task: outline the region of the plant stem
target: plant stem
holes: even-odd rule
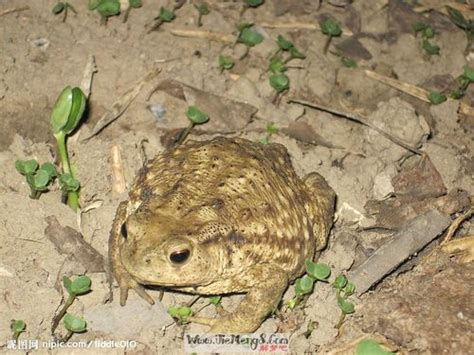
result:
[[[15,331],[13,334],[13,341],[14,339],[15,343],[18,343],[18,339],[20,334],[22,333],[20,332]]]
[[[185,129],[182,132],[180,136],[176,145],[177,146],[181,145],[184,141],[185,139],[189,134],[194,126],[194,123],[192,122],[190,122],[189,126]]]
[[[41,195],[41,191],[35,190],[34,188],[30,186],[31,191],[30,194],[30,198],[33,199],[37,200],[39,199]]]
[[[58,314],[53,320],[53,322],[51,331],[53,334],[59,324],[60,320],[63,318],[66,313],[68,308],[71,306],[74,301],[76,297],[73,295],[69,295],[69,296],[60,312]]]
[[[67,150],[66,141],[66,135],[62,131],[54,135],[57,142],[59,155],[61,160],[62,167],[63,173],[68,174],[73,177],[72,171],[70,167],[70,163]],[[79,207],[79,197],[77,191],[68,191],[67,194],[67,200],[68,206],[72,208],[76,212]]]
[[[323,51],[324,55],[326,55],[333,36],[329,35],[326,41]]]
[[[68,330],[67,334],[61,339],[61,342],[66,342],[72,337],[73,333],[72,331]]]

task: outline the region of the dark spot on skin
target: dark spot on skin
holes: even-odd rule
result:
[[[214,199],[211,204],[212,208],[216,209],[217,210],[222,209],[224,206],[224,201],[221,199]]]
[[[231,231],[228,236],[229,239],[232,243],[237,244],[241,244],[245,242],[245,238],[242,234],[238,233],[235,231]]]

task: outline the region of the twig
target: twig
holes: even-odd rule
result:
[[[235,40],[235,36],[227,34],[207,31],[193,30],[177,29],[170,29],[169,32],[173,35],[180,37],[207,39],[207,40],[221,42],[227,44],[232,44]]]
[[[93,77],[96,72],[98,71],[97,68],[95,61],[95,57],[92,55],[90,55],[87,62],[84,72],[82,81],[80,86],[86,98],[89,98],[91,90]]]
[[[470,209],[463,214],[457,217],[451,224],[444,239],[441,243],[440,246],[442,246],[449,242],[453,237],[456,231],[463,222],[471,217],[474,213],[474,207],[471,207]]]
[[[374,130],[380,134],[394,143],[406,149],[415,154],[422,155],[424,153],[412,146],[393,136],[368,122],[365,117],[357,116],[350,113],[341,111],[318,103],[314,103],[302,100],[292,98],[287,101],[291,103],[296,103],[316,109],[317,109],[357,122],[370,128]]]
[[[23,7],[12,8],[5,10],[1,12],[0,11],[0,16],[3,16],[8,14],[23,11],[28,10],[31,8],[28,6],[21,6]]]
[[[369,70],[365,70],[365,74],[369,77],[376,80],[381,82],[396,89],[419,99],[426,102],[430,103],[429,98],[428,100],[429,91],[414,85],[391,78]],[[459,112],[466,115],[474,116],[474,108],[462,102],[459,102]],[[451,98],[448,98],[448,101],[458,101]]]
[[[266,28],[277,29],[296,29],[294,30],[301,29],[316,30],[320,30],[320,26],[319,25],[314,23],[294,22],[284,23],[266,22],[262,22],[256,21],[256,25],[257,24],[262,27]],[[342,35],[349,36],[353,36],[353,32],[347,29],[343,29],[342,31]]]
[[[111,148],[110,152],[111,158],[112,182],[112,190],[120,195],[126,191],[126,186],[125,179],[123,171],[123,166],[121,157],[120,148],[118,145],[114,144]]]

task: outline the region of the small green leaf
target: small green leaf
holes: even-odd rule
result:
[[[38,168],[39,164],[36,160],[17,160],[15,163],[15,167],[18,172],[23,175],[30,175],[34,173]]]
[[[446,6],[447,11],[450,18],[453,23],[459,27],[465,30],[469,30],[470,29],[469,22],[466,20],[461,12],[449,6]]]
[[[70,294],[72,294],[71,285],[72,287],[72,281],[69,277],[65,276],[63,276],[63,284],[65,288],[68,292]]]
[[[264,3],[264,0],[245,0],[246,4],[251,7],[257,7]]]
[[[371,339],[365,339],[363,340],[362,340],[357,344],[355,354],[358,355],[385,355],[394,354],[396,353],[386,351],[375,341]]]
[[[273,57],[271,60],[269,67],[269,69],[272,73],[277,74],[279,74],[284,72],[288,69],[287,68],[284,63],[282,58],[278,57]]]
[[[356,68],[357,66],[357,65],[356,61],[350,58],[343,56],[341,58],[341,62],[345,67],[352,68]]]
[[[233,58],[226,56],[220,55],[219,58],[219,66],[221,69],[222,70],[228,70],[232,68],[235,64],[235,62]]]
[[[189,120],[195,124],[201,124],[205,123],[209,120],[209,116],[203,112],[198,109],[197,107],[193,106],[189,106],[186,114]]]
[[[460,99],[465,95],[465,91],[459,88],[454,90],[449,94],[449,97],[456,100]]]
[[[277,39],[277,43],[280,49],[285,50],[289,50],[294,46],[292,42],[285,39],[282,35],[278,35]]]
[[[261,138],[257,141],[261,144],[265,145],[269,144],[269,137],[267,136],[262,138]]]
[[[56,134],[62,131],[62,129],[66,126],[72,107],[72,99],[73,95],[71,86],[67,86],[61,93],[58,98],[53,108],[51,115],[50,121],[52,128],[53,134]]]
[[[268,123],[266,126],[266,131],[268,135],[272,135],[278,133],[278,128],[273,124],[275,123]]]
[[[142,5],[142,0],[129,0],[130,7],[133,8],[140,8]]]
[[[292,310],[299,304],[299,302],[297,298],[293,298],[289,300],[287,304],[289,309]]]
[[[52,11],[53,14],[58,14],[62,12],[65,9],[66,5],[62,2],[58,2],[53,6]]]
[[[354,313],[355,309],[354,304],[353,304],[342,297],[338,297],[337,300],[337,302],[341,310],[344,314],[349,314]]]
[[[434,44],[433,44],[426,39],[424,39],[422,43],[422,47],[428,54],[433,55],[438,55],[440,51],[440,47]]]
[[[346,298],[354,294],[356,289],[355,285],[353,283],[349,282],[348,282],[346,286],[345,286],[343,290],[344,292],[344,297],[346,297]]]
[[[72,293],[75,295],[81,295],[86,293],[90,291],[91,289],[91,279],[87,276],[79,276],[73,280],[70,288]]]
[[[323,34],[334,37],[340,36],[342,34],[342,30],[337,22],[332,18],[327,18],[327,19],[320,23],[320,27]]]
[[[207,4],[205,3],[198,5],[194,5],[195,7],[198,11],[200,15],[207,15],[211,12],[210,11]]]
[[[422,35],[424,38],[429,39],[433,38],[435,35],[435,33],[432,27],[430,26],[428,26],[423,30]]]
[[[282,92],[288,89],[289,89],[290,80],[289,79],[285,74],[275,74],[270,77],[270,85],[278,92]]]
[[[192,309],[191,308],[186,306],[181,306],[183,307],[179,307],[177,312],[179,317],[184,318],[192,315],[193,313]]]
[[[306,270],[309,275],[318,280],[326,281],[329,276],[330,276],[331,272],[331,271],[330,267],[326,264],[320,263],[316,264],[310,260],[306,260],[305,263]]]
[[[219,303],[220,304],[222,297],[220,296],[214,296],[209,298],[209,303],[215,305],[216,307]]]
[[[160,9],[159,18],[164,22],[170,22],[175,19],[176,16],[174,12],[164,7],[161,7]]]
[[[65,313],[67,314],[64,317],[64,324],[66,329],[74,333],[79,333],[84,332],[87,330],[87,326],[86,322],[83,318],[77,317],[69,313]]]
[[[437,91],[430,91],[428,95],[428,98],[430,102],[434,105],[437,105],[442,103],[446,101],[447,99],[447,97],[443,94]]]
[[[62,130],[68,136],[77,126],[84,112],[86,104],[86,98],[84,94],[80,88],[74,87],[72,90],[72,103],[70,113],[66,124]]]
[[[245,28],[249,28],[253,26],[253,23],[241,22],[243,23],[239,23],[237,27],[239,32],[239,36],[240,34]]]
[[[291,47],[289,51],[290,51],[290,55],[292,59],[304,59],[307,57],[304,54],[299,51],[296,47]]]
[[[340,274],[336,277],[336,278],[333,284],[333,285],[336,289],[341,290],[347,285],[348,281],[346,277],[344,275]]]
[[[469,80],[469,82],[474,82],[474,68],[472,68],[466,65],[465,67],[464,65],[464,70],[463,77]]]
[[[22,320],[11,320],[10,328],[14,333],[18,334],[25,331],[26,327],[26,323]]]
[[[117,15],[120,13],[120,4],[119,0],[101,0],[96,8],[100,15],[105,18]]]
[[[245,27],[241,32],[238,41],[250,47],[252,47],[262,42],[264,38],[261,34],[257,32],[250,29],[251,28]]]
[[[416,33],[420,32],[424,30],[429,26],[422,22],[415,22],[417,23],[413,24],[413,29]]]
[[[47,172],[48,176],[51,178],[53,178],[57,176],[57,172],[55,167],[52,163],[46,162],[41,165],[40,170]]]
[[[59,180],[61,187],[64,191],[71,192],[78,191],[80,187],[80,184],[78,180],[74,178],[69,174],[62,174],[59,178]]]
[[[34,176],[33,181],[33,186],[35,190],[39,191],[43,191],[47,190],[47,185],[48,185],[50,181],[50,177],[48,173],[44,170],[39,169]]]
[[[178,318],[178,307],[174,306],[170,306],[168,309],[168,313],[171,317],[176,318]]]
[[[296,280],[295,285],[295,294],[299,296],[310,293],[312,291],[314,283],[315,280],[309,276],[308,275],[304,275],[304,276]]]

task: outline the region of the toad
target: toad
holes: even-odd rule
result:
[[[119,205],[109,241],[109,253],[112,270],[120,288],[120,303],[125,304],[128,290],[132,289],[153,305],[153,301],[142,285],[154,285],[188,293],[203,295],[218,295],[245,292],[245,297],[234,311],[217,318],[191,317],[192,321],[209,325],[211,333],[247,333],[257,330],[266,317],[275,310],[289,284],[305,272],[305,259],[313,260],[319,250],[325,247],[333,216],[335,196],[334,192],[320,175],[314,172],[301,179],[295,173],[286,148],[279,144],[264,145],[243,139],[219,137],[205,142],[191,141],[175,149],[160,154],[141,169],[129,193],[129,199]]]

